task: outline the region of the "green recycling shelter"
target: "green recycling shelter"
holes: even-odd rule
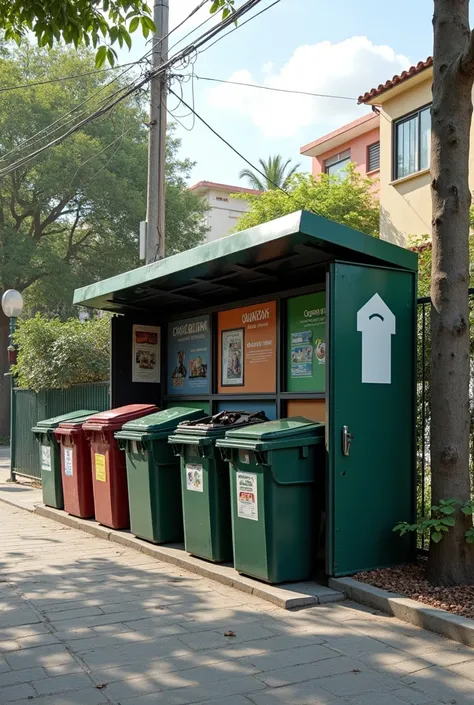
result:
[[[324,497],[317,539],[320,565],[328,576],[339,576],[400,563],[414,556],[414,542],[401,539],[391,531],[397,522],[414,520],[416,504],[415,478],[416,344],[416,286],[418,259],[417,254],[303,210],[76,290],[73,303],[114,313],[111,324],[111,408],[133,403],[154,403],[160,408],[185,407],[202,409],[206,415],[225,410],[263,411],[270,420],[298,417],[325,424],[324,455],[318,485]]]

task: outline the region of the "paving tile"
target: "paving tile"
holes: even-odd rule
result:
[[[389,676],[368,671],[353,671],[332,676],[320,679],[320,686],[339,696],[352,696],[376,691],[378,693],[396,689],[400,684],[396,679]]]
[[[325,705],[330,702],[332,705],[348,705],[328,691],[322,688],[317,680],[311,680],[279,688],[271,688],[249,694],[248,698],[255,705]]]
[[[16,670],[0,674],[0,692],[5,688],[11,685],[19,683],[24,683],[45,677],[46,674],[43,668],[39,667],[27,668],[23,670]]]
[[[351,697],[351,705],[406,705],[406,701],[399,697],[394,691],[390,692],[382,692],[378,691],[376,692],[365,692],[364,694]]]
[[[178,656],[180,653],[187,653],[188,651],[183,643],[179,641],[173,636],[157,640],[142,641],[112,648],[105,650],[99,649],[88,652],[82,656],[85,663],[92,669],[108,666],[117,666],[138,661],[146,662],[172,655]]]
[[[0,651],[6,652],[9,651],[22,650],[35,647],[56,644],[60,644],[60,640],[53,633],[48,633],[44,634],[41,634],[23,637],[9,643],[10,647],[6,641],[4,644],[4,648],[0,643]]]
[[[131,699],[127,698],[120,700],[121,705],[187,705],[190,703],[200,703],[208,701],[218,700],[223,705],[227,705],[226,700],[228,697],[242,694],[250,694],[263,688],[263,684],[255,679],[242,677],[208,684],[196,687],[188,687],[162,692],[155,694],[149,694]]]
[[[438,699],[442,702],[448,702],[455,700],[457,705],[474,705],[474,689],[472,684],[472,680],[465,678],[445,668],[434,666],[405,677],[401,679],[406,685],[416,689],[427,695],[430,695],[432,699]]]
[[[74,660],[63,645],[54,645],[35,647],[15,652],[8,653],[5,657],[7,661],[12,669],[24,669],[39,666],[52,666],[64,664]]]
[[[33,700],[27,699],[18,700],[15,705],[100,705],[111,701],[108,701],[102,691],[95,688],[89,688],[77,691],[73,691],[61,694],[53,695],[48,695],[34,698]]]
[[[63,675],[50,678],[47,678],[32,682],[33,686],[39,695],[55,694],[75,690],[85,689],[92,686],[91,680],[86,673],[78,673],[76,674]]]
[[[340,655],[322,645],[312,645],[310,646],[300,647],[276,652],[274,653],[269,652],[252,656],[246,657],[245,660],[256,667],[261,671],[265,672],[296,665],[314,663],[327,659],[335,658],[339,659]]]
[[[432,702],[432,696],[430,695],[424,694],[420,691],[416,689],[407,687],[402,687],[402,688],[393,690],[392,693],[406,703],[410,705],[427,705]]]
[[[32,698],[35,696],[35,692],[31,685],[25,683],[21,683],[4,688],[2,688],[0,695],[0,703],[3,705],[3,703],[9,703],[23,699],[28,698]]]
[[[315,679],[337,674],[345,674],[361,668],[362,664],[354,660],[341,656],[339,656],[314,663],[292,666],[293,667],[282,668],[277,671],[270,671],[266,673],[260,673],[257,677],[269,686],[273,688],[303,681]]]

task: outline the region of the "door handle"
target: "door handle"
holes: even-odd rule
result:
[[[344,456],[349,456],[351,444],[354,437],[349,431],[348,425],[344,425],[342,431],[342,451]]]

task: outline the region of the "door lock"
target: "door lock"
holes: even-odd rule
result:
[[[349,456],[351,444],[354,437],[349,431],[348,425],[344,425],[342,431],[342,451],[344,456]]]

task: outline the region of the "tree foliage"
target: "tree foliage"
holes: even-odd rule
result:
[[[286,189],[290,184],[293,176],[301,164],[291,164],[291,159],[284,160],[282,155],[269,156],[268,160],[263,159],[259,159],[261,170],[265,176],[263,176],[253,169],[245,168],[239,174],[239,178],[246,179],[250,187],[262,191],[274,189]]]
[[[139,223],[145,217],[148,131],[145,126],[147,119],[142,98],[132,98],[122,102],[108,115],[89,124],[56,147],[48,149],[33,161],[5,176],[0,183],[0,289],[15,288],[23,292],[29,311],[45,310],[63,315],[68,313],[74,288],[138,266],[138,239]],[[50,131],[71,121],[76,113],[61,119],[88,99],[87,108],[92,111],[105,96],[121,87],[120,79],[109,85],[110,77],[94,74],[68,83],[68,87],[55,83],[3,94],[0,108],[0,167],[50,141],[52,135]],[[186,180],[193,165],[189,159],[179,159],[180,141],[174,137],[171,126],[167,144],[167,211],[166,215],[167,255],[200,244],[206,232],[202,219],[205,209],[203,201],[186,188]],[[26,47],[0,58],[0,85],[8,87],[22,82],[86,72],[93,69],[93,56],[89,50],[43,50]]]
[[[37,392],[46,389],[68,388],[73,385],[109,380],[110,332],[110,319],[105,317],[82,322],[73,318],[63,322],[56,318],[50,320],[38,314],[33,318],[21,321],[15,335],[15,341],[18,346],[18,360],[15,368],[18,386],[31,389]]]
[[[99,69],[106,61],[113,67],[117,58],[116,47],[131,49],[132,43],[131,35],[140,28],[144,37],[148,38],[156,29],[154,22],[151,17],[151,6],[143,0],[0,0],[0,38],[6,41],[12,40],[18,44],[30,33],[34,35],[39,47],[52,47],[58,44],[74,45],[76,49],[81,45],[96,49],[95,64]],[[226,19],[234,10],[235,0],[213,0],[210,9],[211,15],[222,10],[222,19]]]
[[[141,0],[0,0],[0,32],[6,41],[13,40],[19,44],[29,31],[35,35],[39,47],[51,47],[56,44],[63,43],[73,45],[77,48],[81,44],[94,47],[97,51],[95,56],[97,67],[102,66],[106,60],[113,66],[117,57],[115,46],[131,48],[132,41],[130,35],[140,27],[145,38],[156,29],[150,16],[151,12],[149,5]]]
[[[378,236],[379,228],[379,203],[373,192],[373,183],[370,179],[362,177],[355,169],[353,165],[349,165],[345,177],[322,174],[316,178],[307,174],[297,174],[292,177],[287,189],[287,193],[275,189],[269,190],[258,196],[239,194],[239,198],[244,198],[250,202],[250,210],[239,219],[236,227],[238,231],[258,225],[298,210],[304,209],[374,236]]]

